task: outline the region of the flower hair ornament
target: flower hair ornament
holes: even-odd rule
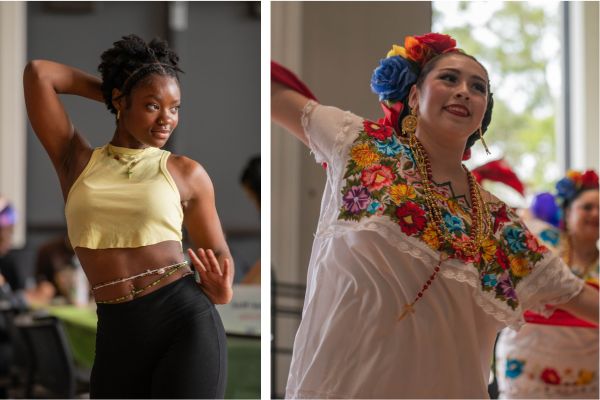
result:
[[[408,119],[407,124],[411,127],[416,127],[416,117],[414,113],[410,113],[406,106],[410,88],[416,83],[423,68],[430,60],[444,53],[455,52],[465,53],[460,49],[456,47],[456,40],[448,35],[437,33],[428,33],[421,36],[405,36],[404,46],[393,45],[391,50],[387,54],[386,58],[380,60],[379,65],[373,72],[370,85],[373,92],[377,94],[384,113],[384,118],[379,120],[380,124],[389,126],[396,130],[399,125],[398,121],[403,117]],[[484,116],[483,127],[478,128],[477,135],[483,142],[483,135],[491,119],[491,107]],[[470,155],[470,149],[466,148],[463,159],[468,159]],[[492,94],[489,93],[489,102],[493,105]],[[483,144],[487,151],[487,146]]]
[[[584,190],[599,189],[599,178],[597,174],[594,170],[588,170],[581,172],[573,170],[569,170],[564,178],[560,179],[556,184],[556,194],[545,192],[537,194],[534,198],[531,207],[531,211],[536,217],[557,227],[562,227],[563,223],[563,210],[569,206],[573,200],[579,196]]]

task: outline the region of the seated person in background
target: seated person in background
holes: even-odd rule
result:
[[[11,251],[14,228],[17,217],[15,210],[8,200],[0,195],[0,299],[11,304],[7,308],[21,309],[25,308],[26,301],[23,295],[23,291],[25,286],[23,277],[19,274],[17,262]]]
[[[249,196],[260,212],[260,188],[261,184],[260,167],[260,156],[256,156],[251,158],[242,173],[240,180],[245,192]],[[241,281],[242,284],[260,284],[260,259],[258,259]]]
[[[75,289],[75,276],[77,268],[74,261],[75,254],[66,235],[61,235],[50,240],[43,244],[38,250],[36,258],[35,277],[38,288],[45,287],[44,293],[48,296],[43,302],[49,302],[56,298],[64,298],[67,303],[74,304],[73,296]]]

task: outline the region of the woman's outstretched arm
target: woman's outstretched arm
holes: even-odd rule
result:
[[[28,63],[25,69],[23,78],[25,99],[28,116],[33,129],[47,152],[57,172],[61,175],[66,160],[69,156],[70,150],[79,146],[90,147],[86,142],[75,130],[58,94],[69,94],[76,95],[103,102],[100,86],[102,81],[94,76],[72,67],[47,60],[33,60]]]
[[[308,146],[308,141],[301,123],[302,112],[309,99],[305,96],[290,88],[275,81],[271,81],[271,113],[273,121],[290,132]]]
[[[599,322],[599,291],[589,285],[585,285],[578,295],[573,297],[568,303],[556,306],[582,319],[598,324]]]

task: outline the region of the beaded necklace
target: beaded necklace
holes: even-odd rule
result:
[[[471,216],[472,224],[469,239],[463,242],[457,242],[446,226],[441,210],[436,200],[433,187],[432,168],[426,151],[413,132],[408,132],[409,146],[414,155],[416,166],[421,177],[425,201],[432,224],[439,238],[447,245],[459,249],[468,257],[472,257],[481,251],[484,240],[493,234],[493,225],[490,211],[486,203],[482,198],[479,186],[471,172],[463,165],[468,178],[471,204]],[[434,271],[411,303],[405,304],[397,320],[403,320],[407,315],[415,313],[414,304],[421,298],[437,276],[443,262],[449,258],[448,254],[442,251]]]

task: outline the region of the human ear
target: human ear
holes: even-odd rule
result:
[[[418,88],[417,87],[415,83],[411,88],[409,92],[408,99],[408,106],[412,109],[418,110],[419,98]]]
[[[123,95],[121,91],[115,88],[112,91],[112,103],[115,108],[115,109],[119,110],[123,108]]]

